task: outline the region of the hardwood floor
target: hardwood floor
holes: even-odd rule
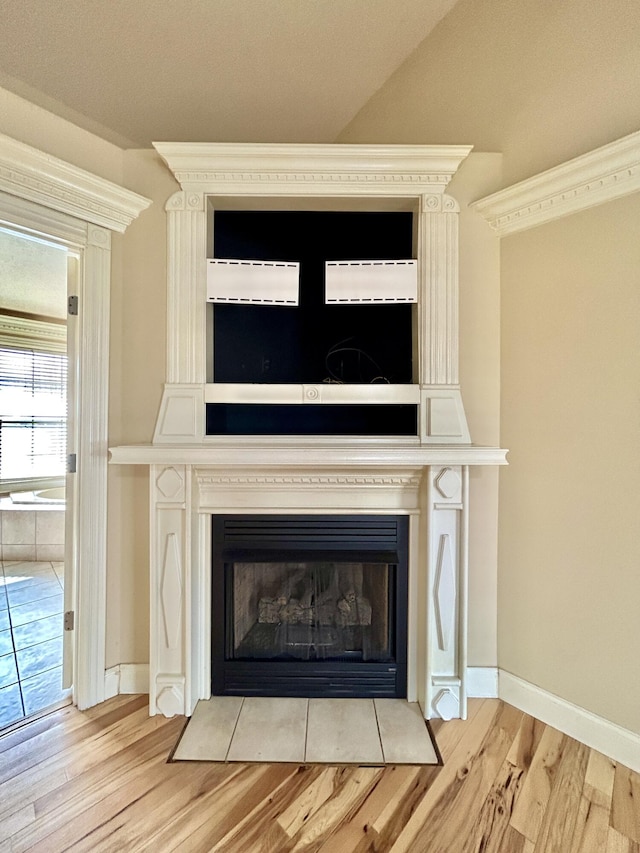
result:
[[[185,721],[181,718],[148,717],[146,696],[121,696],[83,713],[69,706],[0,737],[0,853],[23,851],[189,851],[300,853],[364,853],[368,851],[423,853],[584,853],[640,853],[640,776],[499,700],[471,700],[469,720],[433,724],[444,767],[354,767],[185,763],[166,763]]]

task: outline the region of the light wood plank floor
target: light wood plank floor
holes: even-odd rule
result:
[[[166,763],[185,718],[147,717],[147,697],[117,697],[83,713],[69,706],[0,737],[0,853],[23,851],[189,851],[301,853],[362,853],[376,851],[420,853],[549,853],[640,853],[640,776],[498,700],[471,700],[469,720],[434,724],[434,731],[445,763],[443,767],[354,767],[180,763]]]

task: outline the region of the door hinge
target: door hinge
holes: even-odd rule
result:
[[[78,295],[73,295],[68,297],[68,314],[71,316],[78,316]]]
[[[77,469],[77,457],[76,453],[72,453],[67,456],[67,465],[66,469],[67,473],[76,473]]]
[[[75,616],[74,611],[67,611],[64,613],[64,617],[63,626],[65,631],[70,631],[74,630],[75,624]]]

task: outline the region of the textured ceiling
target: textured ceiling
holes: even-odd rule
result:
[[[148,147],[152,140],[254,142],[331,142],[400,64],[407,58],[456,2],[452,0],[105,0],[0,0],[0,85],[123,147]]]
[[[0,227],[0,306],[5,309],[56,318],[67,319],[67,252],[49,243],[4,230]]]

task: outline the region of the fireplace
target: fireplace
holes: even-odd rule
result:
[[[469,146],[250,145],[159,143],[154,145],[181,187],[167,202],[167,371],[152,443],[111,449],[113,463],[150,467],[150,711],[166,715],[191,714],[197,702],[241,678],[244,665],[255,667],[242,692],[253,689],[256,668],[268,674],[260,690],[285,693],[287,679],[298,687],[311,669],[328,696],[321,671],[339,667],[344,679],[351,668],[388,679],[381,695],[400,695],[419,702],[426,718],[466,716],[470,472],[476,466],[505,464],[505,450],[472,445],[461,394],[458,367],[458,202],[445,192],[448,182],[469,153]],[[316,551],[311,540],[281,551],[276,547],[224,543],[212,528],[223,517],[296,517],[303,526],[322,517],[362,522],[403,518],[408,532],[391,545],[355,549],[343,543]],[[279,308],[261,290],[258,307],[214,304],[208,286],[209,262],[233,263],[237,246],[240,264],[256,265],[261,276],[273,266],[299,264],[299,306]],[[296,245],[259,247],[240,246],[231,226],[242,219],[244,233],[256,224],[279,241],[296,232]],[[262,658],[245,644],[256,624],[269,649]],[[402,583],[408,588],[405,638],[398,631]],[[373,627],[374,610],[396,625]],[[401,270],[416,270],[410,294]],[[283,319],[256,328],[255,317]],[[213,591],[212,556],[220,557]],[[382,257],[381,278],[369,275]],[[225,363],[224,342],[235,343]],[[361,685],[335,687],[360,693]],[[407,547],[406,572],[399,554]],[[336,281],[349,290],[335,294]],[[318,342],[318,329],[329,335]]]
[[[408,520],[406,516],[212,516],[212,690],[213,694],[246,695],[360,697],[407,697],[407,620]]]

